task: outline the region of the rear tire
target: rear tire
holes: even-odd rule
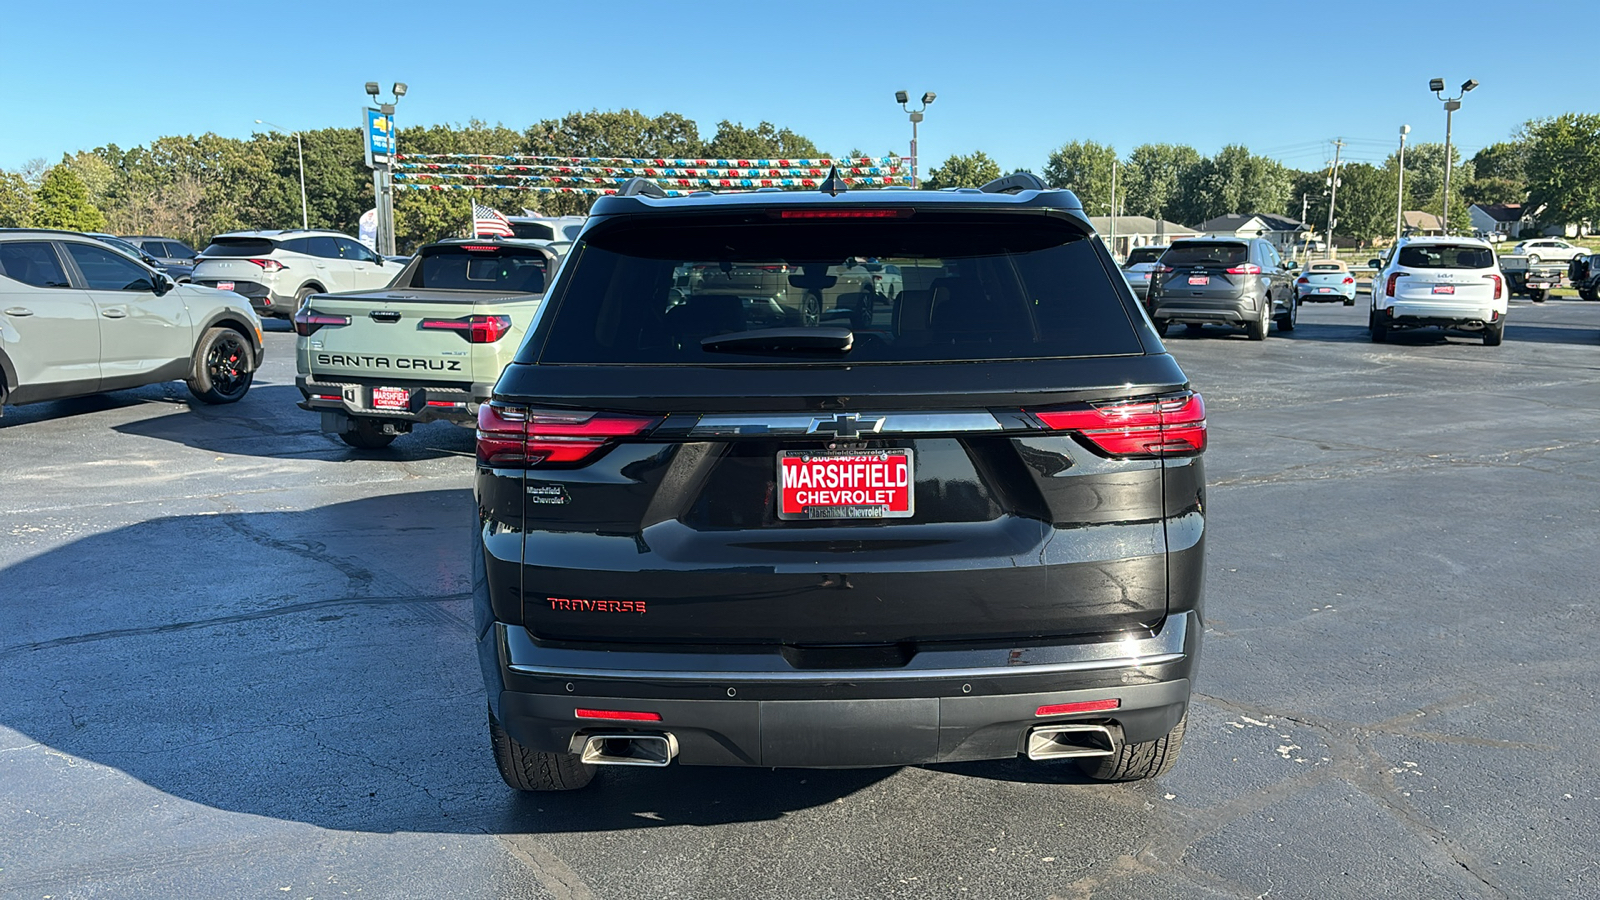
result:
[[[1543,303],[1546,299],[1548,291],[1544,289],[1533,289],[1528,292],[1529,299],[1535,303]]]
[[[1295,329],[1297,322],[1297,317],[1298,303],[1292,303],[1289,307],[1288,311],[1277,316],[1276,321],[1278,331],[1284,333],[1291,332]]]
[[[380,422],[370,418],[353,418],[354,429],[340,433],[341,439],[350,446],[359,449],[381,449],[386,447],[396,439],[397,435],[384,433]]]
[[[1578,292],[1581,299],[1592,302],[1597,299],[1597,294],[1596,289],[1589,287],[1580,288]]]
[[[1371,341],[1375,343],[1386,343],[1388,335],[1388,330],[1385,324],[1381,320],[1376,310],[1369,311],[1369,328],[1371,335]]]
[[[561,791],[582,789],[590,783],[595,773],[595,766],[583,763],[577,754],[544,752],[529,750],[509,735],[491,713],[488,720],[491,743],[497,767],[504,781],[510,787],[522,791]]]
[[[1541,261],[1541,257],[1536,254],[1529,254],[1528,258],[1530,265],[1536,265]]]
[[[195,347],[192,366],[192,374],[186,383],[192,395],[202,402],[215,405],[237,402],[245,396],[253,381],[253,354],[244,336],[230,328],[214,327],[205,332]]]
[[[1486,325],[1483,331],[1483,343],[1487,346],[1498,346],[1502,344],[1504,336],[1505,321],[1503,318],[1496,322]]]
[[[1263,300],[1262,310],[1257,320],[1246,324],[1246,330],[1249,341],[1262,341],[1266,339],[1270,317],[1270,300]]]
[[[1079,759],[1078,763],[1083,774],[1092,780],[1104,782],[1128,782],[1160,777],[1171,771],[1179,758],[1186,728],[1187,711],[1173,728],[1164,736],[1153,741],[1120,745],[1115,753],[1109,756]]]
[[[1188,333],[1192,335],[1196,335],[1201,334],[1204,330],[1204,323],[1186,323],[1185,328]]]
[[[1344,299],[1343,305],[1347,307],[1353,307],[1355,304],[1355,299],[1353,297]]]
[[[303,307],[310,296],[321,291],[318,286],[307,284],[298,289],[295,295],[294,312],[298,312]]]
[[[1169,320],[1163,319],[1155,319],[1152,324],[1158,336],[1166,337],[1171,326]]]

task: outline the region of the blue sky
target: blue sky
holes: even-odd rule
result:
[[[719,120],[770,121],[810,136],[827,151],[905,152],[910,125],[891,97],[896,89],[939,93],[920,131],[923,167],[981,147],[1006,167],[1040,168],[1051,149],[1070,139],[1095,139],[1126,151],[1143,142],[1187,142],[1207,154],[1236,141],[1301,169],[1323,165],[1336,135],[1351,141],[1345,157],[1379,161],[1395,146],[1399,124],[1412,124],[1412,141],[1442,141],[1445,115],[1426,86],[1429,77],[1482,82],[1455,118],[1455,139],[1466,155],[1508,136],[1528,118],[1600,109],[1591,55],[1566,38],[1562,23],[1592,22],[1591,3],[1453,3],[1403,3],[1105,3],[733,4],[634,2],[481,5],[395,0],[382,4],[277,2],[245,4],[170,0],[146,14],[138,3],[14,3],[4,15],[5,49],[0,55],[0,168],[111,142],[127,147],[164,135],[206,132],[247,137],[258,117],[293,129],[356,124],[366,80],[410,83],[397,115],[403,125],[482,119],[519,127],[573,110],[629,108],[685,113],[708,138]]]

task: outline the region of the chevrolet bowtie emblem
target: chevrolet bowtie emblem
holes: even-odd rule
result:
[[[807,433],[814,434],[826,434],[841,438],[853,438],[865,433],[878,433],[882,428],[885,421],[883,417],[865,417],[852,413],[842,413],[826,417],[817,417],[812,420]]]

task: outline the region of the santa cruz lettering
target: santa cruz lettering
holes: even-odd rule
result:
[[[382,368],[398,370],[425,371],[461,371],[461,361],[418,358],[391,358],[379,356],[366,356],[343,354],[319,353],[317,357],[317,364],[325,366],[339,366],[370,369]]]

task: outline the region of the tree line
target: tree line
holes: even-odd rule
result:
[[[129,150],[109,145],[66,155],[55,165],[37,159],[16,172],[0,171],[0,225],[168,235],[201,245],[216,233],[244,229],[296,227],[301,221],[298,159],[294,137],[266,131],[240,140],[212,135],[164,137]],[[1116,171],[1116,213],[1161,218],[1192,226],[1226,213],[1272,213],[1306,221],[1319,231],[1326,228],[1331,166],[1303,172],[1234,144],[1208,156],[1182,144],[1143,144],[1125,154],[1092,140],[1074,140],[1049,153],[1039,172],[1047,183],[1076,190],[1090,216],[1111,213],[1113,166]],[[577,112],[519,129],[481,122],[401,128],[401,152],[592,157],[830,157],[806,136],[764,121],[753,128],[723,120],[707,140],[693,120],[671,112],[652,117],[634,110]],[[1571,114],[1528,122],[1509,140],[1485,148],[1466,161],[1452,147],[1451,227],[1469,231],[1468,204],[1522,202],[1545,223],[1600,222],[1600,114]],[[373,205],[371,180],[357,128],[324,128],[303,133],[309,223],[354,234],[361,214]],[[397,240],[402,250],[464,230],[474,201],[515,213],[525,207],[550,216],[587,211],[592,196],[511,191],[398,191],[395,204]],[[1339,168],[1335,234],[1369,243],[1393,234],[1399,158],[1392,153],[1382,164],[1349,161]],[[1422,142],[1406,147],[1404,208],[1439,213],[1444,205],[1444,147]],[[928,187],[977,186],[1004,173],[984,151],[953,155],[927,172]]]

